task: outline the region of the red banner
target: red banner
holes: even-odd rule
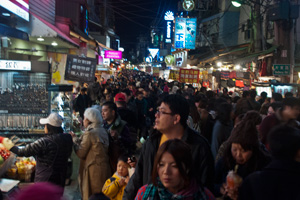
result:
[[[191,83],[199,83],[199,70],[191,69],[180,69],[179,76],[179,80],[180,82]]]

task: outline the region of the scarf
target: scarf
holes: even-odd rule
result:
[[[176,194],[174,194],[168,191],[163,185],[159,179],[158,180],[158,184],[159,185],[155,186],[152,184],[148,185],[144,194],[143,199],[144,200],[153,200],[157,199],[164,200],[206,200],[207,198],[203,190],[197,185],[195,181],[192,181],[190,185],[188,187],[181,191]]]

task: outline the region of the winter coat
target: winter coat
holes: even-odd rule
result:
[[[193,165],[195,168],[195,178],[198,183],[205,186],[211,187],[212,185],[214,174],[214,161],[210,149],[209,145],[204,137],[187,127],[182,138],[183,142],[184,141],[191,147],[193,160]],[[123,200],[132,200],[137,193],[138,189],[144,185],[151,183],[152,170],[154,162],[154,158],[159,147],[161,137],[162,133],[155,131],[144,144],[141,151],[137,165],[135,169],[135,172],[131,178],[124,192]]]
[[[104,128],[101,127],[101,124],[95,123],[91,123],[87,128],[84,134],[80,138],[79,140],[75,142],[74,148],[75,152],[80,159],[79,176],[79,184],[83,200],[88,200],[89,196],[96,193],[100,193],[105,182],[111,175],[108,152],[108,148],[109,144],[108,135]]]
[[[67,134],[60,133],[58,134],[48,134],[32,143],[28,144],[23,148],[19,148],[15,146],[9,150],[11,151],[19,156],[23,156],[27,157],[34,156],[37,162],[35,174],[35,182],[50,182],[60,186],[64,187],[66,178],[68,158],[71,156],[72,150],[72,146],[73,144],[71,135]]]
[[[110,160],[112,171],[116,171],[117,161],[117,160],[121,154],[131,154],[133,149],[132,143],[130,135],[130,132],[126,122],[123,119],[122,121],[119,115],[118,114],[115,120],[111,125],[104,121],[103,126],[105,130],[109,133],[110,137],[110,143],[109,152]]]
[[[116,171],[112,177],[107,180],[106,181],[102,189],[103,194],[110,198],[112,200],[122,200],[123,195],[126,184],[122,186],[119,185],[119,182],[121,178],[127,178],[125,177],[121,177]]]
[[[260,139],[263,144],[269,149],[269,145],[267,139],[270,132],[273,127],[281,124],[285,124],[299,129],[300,127],[300,125],[298,121],[294,120],[290,120],[286,122],[283,121],[281,112],[282,112],[281,108],[274,113],[275,114],[270,115],[265,118],[264,119],[260,125],[259,128]]]
[[[239,191],[239,199],[244,200],[261,200],[270,199],[274,200],[293,199],[300,199],[300,163],[294,161],[274,160],[267,166],[261,171],[253,173],[246,178],[241,187]]]

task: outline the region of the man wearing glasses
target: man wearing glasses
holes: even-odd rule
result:
[[[155,115],[155,123],[154,127],[155,131],[151,134],[148,140],[143,145],[135,171],[128,184],[124,192],[123,200],[133,200],[136,195],[139,188],[144,185],[151,183],[151,175],[153,167],[154,158],[158,149],[161,144],[170,139],[181,139],[191,146],[195,175],[197,182],[205,187],[212,188],[214,177],[214,162],[208,142],[198,133],[189,128],[186,123],[189,115],[189,105],[186,99],[179,95],[166,95],[163,99]]]

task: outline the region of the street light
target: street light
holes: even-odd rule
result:
[[[240,7],[241,6],[241,2],[238,0],[234,1],[231,1],[232,5],[235,7]]]

